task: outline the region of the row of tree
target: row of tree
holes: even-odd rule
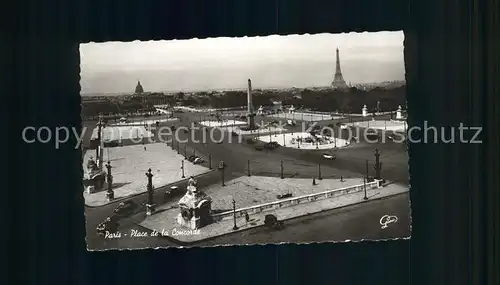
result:
[[[330,112],[332,111],[360,113],[363,106],[365,105],[369,108],[370,112],[375,110],[386,111],[395,110],[399,105],[406,106],[405,86],[391,89],[377,88],[368,91],[360,90],[354,87],[344,91],[328,89],[320,90],[313,90],[307,89],[292,93],[288,92],[272,90],[261,90],[253,96],[253,103],[255,108],[272,105],[274,101],[280,101],[284,105],[293,105],[299,108],[305,108],[320,111]],[[221,108],[227,108],[245,106],[247,105],[247,95],[246,91],[228,91],[221,95],[216,95],[212,93],[203,92],[194,96],[186,96],[181,92],[173,96],[169,97],[168,103],[172,105],[178,104],[186,106]],[[82,109],[83,116],[88,117],[92,117],[96,116],[100,113],[109,114],[131,114],[148,110],[154,111],[153,102],[148,102],[147,98],[134,97],[128,100],[119,102],[105,101],[83,104]]]
[[[293,104],[294,106],[306,108],[319,111],[328,111],[337,110],[340,112],[349,112],[360,113],[365,104],[370,111],[375,111],[378,107],[381,112],[395,110],[399,105],[404,106],[406,105],[405,87],[398,87],[400,88],[388,89],[375,88],[369,91],[362,91],[355,88],[347,91],[323,90],[314,91],[310,90],[303,90],[300,98],[294,97],[289,97],[283,100],[283,105],[289,105]]]

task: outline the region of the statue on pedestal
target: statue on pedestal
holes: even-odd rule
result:
[[[263,115],[263,111],[264,109],[262,105],[258,108],[257,115]]]
[[[364,105],[362,109],[362,116],[364,117],[368,116],[368,109],[366,105]]]
[[[403,119],[402,114],[402,108],[399,104],[397,111],[396,112],[396,119],[400,120]]]
[[[93,157],[90,157],[87,163],[87,167],[85,175],[85,177],[88,183],[87,184],[87,192],[90,194],[94,193],[94,192],[102,190],[104,186],[106,177],[106,173],[101,169],[99,168],[98,164],[94,161]]]
[[[179,200],[178,204],[180,209],[180,213],[177,217],[177,221],[179,225],[186,227],[190,229],[198,229],[212,222],[211,211],[211,207],[212,199],[208,195],[204,193],[199,191],[196,187],[197,182],[191,177],[188,182],[187,191],[185,195]]]

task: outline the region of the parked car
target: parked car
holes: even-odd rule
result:
[[[238,136],[238,134],[236,132],[232,131],[231,134],[233,136]]]
[[[274,142],[269,142],[264,145],[265,148],[268,149],[274,149],[280,146],[279,145],[278,143],[273,141]]]
[[[256,149],[254,150],[261,151],[265,148],[264,147],[263,145],[256,145],[254,148]]]
[[[176,129],[176,127],[174,126],[172,126],[170,127],[172,131],[175,131]]]
[[[168,197],[173,196],[177,194],[179,190],[179,187],[177,186],[174,186],[170,187],[167,191],[166,189],[165,195]]]
[[[283,221],[279,221],[275,215],[269,214],[265,216],[264,224],[269,228],[272,229],[283,229],[284,227],[284,223]]]
[[[114,233],[118,230],[119,223],[118,225],[117,218],[113,216],[107,218],[101,223],[96,227],[96,230],[99,235],[104,235],[107,233],[105,232]]]
[[[322,157],[328,160],[335,160],[336,158],[337,157],[329,153],[324,153],[323,152]]]
[[[292,193],[288,193],[284,194],[281,194],[277,195],[277,199],[283,199],[290,198],[292,197]]]
[[[193,162],[195,164],[200,164],[204,162],[204,160],[202,158],[198,157],[196,157]]]
[[[251,144],[255,144],[256,140],[253,138],[247,138],[246,141],[246,143]]]
[[[136,205],[132,200],[127,200],[129,201],[120,202],[116,208],[115,207],[114,212],[116,215],[123,216],[129,214],[134,211],[137,207],[137,203]]]
[[[111,142],[106,142],[102,143],[104,144],[104,147],[116,147],[120,146],[120,145],[119,141],[109,141]]]
[[[187,160],[191,162],[193,162],[196,158],[196,156],[194,155],[192,155],[188,157]]]

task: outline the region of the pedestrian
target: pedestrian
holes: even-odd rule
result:
[[[248,214],[246,211],[244,215],[245,217],[246,223],[248,223],[250,219]]]

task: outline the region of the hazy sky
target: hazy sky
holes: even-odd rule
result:
[[[254,88],[329,86],[335,71],[335,48],[339,48],[342,73],[347,83],[363,83],[396,80],[404,80],[403,32],[393,32],[333,34],[300,35],[232,38],[217,38],[163,41],[90,43],[80,45],[81,65],[81,81],[82,93],[130,93],[134,91],[138,78],[146,91],[184,91],[212,89],[241,89],[246,88],[247,79],[251,77]]]

